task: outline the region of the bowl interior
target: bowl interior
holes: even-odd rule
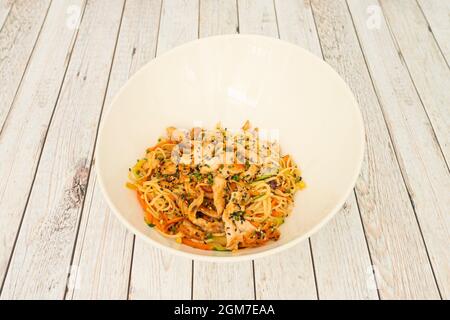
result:
[[[195,41],[177,48],[153,60],[137,73],[121,90],[114,100],[103,120],[97,145],[96,164],[100,183],[108,202],[120,219],[134,232],[156,245],[194,258],[224,261],[254,258],[289,247],[308,236],[326,222],[340,208],[354,185],[362,160],[364,135],[360,112],[353,96],[343,80],[324,62],[301,48],[279,40],[257,36],[220,36]],[[282,152],[291,154],[301,169],[308,187],[297,194],[293,212],[282,227],[280,240],[258,248],[247,249],[234,253],[198,250],[177,243],[172,239],[167,239],[144,223],[142,211],[136,200],[134,192],[125,188],[129,167],[164,133],[167,126],[190,128],[194,126],[212,127],[218,122],[231,130],[239,129],[247,118],[256,127],[278,133]]]

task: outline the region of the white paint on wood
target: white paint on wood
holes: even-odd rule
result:
[[[207,299],[205,300],[222,299],[254,300],[254,294],[253,269],[251,262],[235,263],[214,263],[196,262],[194,266],[193,287],[193,299]]]
[[[137,237],[135,242],[131,277],[129,299],[187,299],[191,298],[192,275],[192,261],[188,259],[178,257],[155,248]],[[198,1],[174,0],[172,1],[163,1],[158,41],[157,54],[160,54],[176,46],[197,38],[198,36],[198,20],[199,8]]]
[[[325,2],[314,0],[312,6],[325,60],[334,67],[349,85],[358,100],[364,120],[366,133],[366,151],[360,177],[356,186],[357,199],[362,216],[367,238],[376,272],[376,278],[381,298],[439,298],[439,295],[416,218],[406,189],[383,116],[361,51],[345,1]]]
[[[109,208],[97,183],[94,164],[91,168],[90,180],[85,203],[73,262],[80,274],[76,281],[77,287],[70,289],[66,298],[81,299],[127,299],[134,239],[134,235],[128,231],[116,218]],[[103,115],[107,111],[114,96],[132,74],[155,56],[158,32],[161,0],[137,0],[126,2],[107,93]]]
[[[5,21],[6,21],[7,17],[10,12],[14,2],[14,0],[1,0],[0,3],[0,31],[3,26]]]
[[[314,275],[314,268],[311,259],[311,254],[308,239],[304,242],[278,254],[265,258],[254,260],[255,271],[255,283],[256,299],[287,299],[315,300],[317,297]]]
[[[424,14],[426,19],[437,42],[448,64],[450,63],[450,1],[436,0],[417,0],[420,7]]]
[[[407,66],[433,126],[435,133],[440,144],[448,164],[450,160],[450,69],[441,52],[431,32],[429,31],[427,22],[416,2],[412,1],[399,0],[395,1],[387,1],[381,0],[381,4],[399,51]]]
[[[238,29],[238,23],[237,0],[200,0],[200,18],[199,33],[200,37],[206,37],[215,35],[232,34],[237,33]]]
[[[319,299],[378,299],[377,287],[372,270],[373,269],[369,255],[359,214],[357,204],[353,193],[336,217],[321,230],[311,238],[311,242],[314,260],[314,264],[317,280]]]
[[[384,19],[380,23],[380,29],[370,30],[366,27],[366,7],[376,5],[376,0],[350,0],[348,2],[370,72],[384,112],[403,174],[420,224],[437,280],[444,298],[450,298],[450,272],[449,268],[450,254],[450,221],[448,215],[450,211],[450,198],[448,194],[450,189],[450,175],[441,151],[432,131],[431,126],[417,93],[405,67],[399,57]]]
[[[35,173],[49,123],[68,64],[66,57],[72,48],[76,30],[67,28],[65,13],[68,5],[74,5],[83,6],[83,0],[73,0],[69,1],[56,1],[52,4],[26,73],[22,82],[8,118],[0,135],[0,160],[1,164],[0,169],[0,282],[3,280],[12,251],[22,216]]]
[[[240,34],[256,34],[274,37],[278,37],[278,33],[276,17],[274,11],[274,5],[273,1],[265,0],[238,0],[239,22]]]
[[[88,2],[59,99],[47,137],[23,222],[2,292],[2,298],[62,298],[65,292],[71,258],[76,237],[80,213],[84,198],[96,132],[109,76],[113,55],[124,4],[122,0]]]
[[[35,43],[40,31],[50,4],[50,0],[34,1],[18,0],[6,15],[3,13],[5,20],[0,32],[0,127],[0,131],[5,121],[19,85],[26,68]]]

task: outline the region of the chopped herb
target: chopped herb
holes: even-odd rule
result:
[[[258,199],[264,196],[266,194],[264,193],[261,194],[256,196],[251,199],[255,200]]]
[[[151,223],[148,223],[147,225],[152,228],[155,227],[155,224]]]
[[[244,219],[244,211],[236,211],[234,212],[229,216],[236,221],[243,221]]]
[[[240,179],[238,174],[236,174],[232,176],[232,180],[237,181],[241,180]]]
[[[208,182],[211,186],[212,185],[214,181],[213,176],[211,173],[209,175],[208,173],[207,179],[208,177]]]
[[[194,172],[193,174],[194,176],[197,180],[201,180],[202,179],[202,175],[198,172]]]
[[[266,174],[268,175],[263,175],[259,177],[256,179],[254,180],[257,181],[265,180],[267,179],[274,176],[273,174]]]

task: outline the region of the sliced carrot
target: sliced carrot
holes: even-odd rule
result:
[[[271,202],[272,207],[273,206],[276,206],[278,202],[276,198],[273,198]]]
[[[271,215],[275,217],[281,217],[284,215],[280,212],[275,210],[273,210]]]
[[[153,151],[162,146],[166,144],[176,144],[176,142],[171,140],[164,140],[160,142],[155,145],[154,146],[147,149],[147,152]]]
[[[192,247],[204,250],[211,250],[213,249],[212,245],[201,243],[195,242],[186,238],[182,238],[182,242],[187,245]]]
[[[164,228],[163,231],[167,233],[170,226],[184,219],[184,217],[176,217],[178,218],[174,218],[164,223],[163,228]]]

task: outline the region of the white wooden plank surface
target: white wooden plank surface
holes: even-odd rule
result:
[[[107,85],[114,49],[123,9],[123,0],[88,2],[56,109],[48,133],[33,187],[3,289],[1,298],[63,298],[65,292],[68,273],[78,226],[79,217],[84,198],[96,131]]]
[[[276,17],[274,13],[274,5],[273,1],[259,0],[238,0],[239,20],[239,25],[240,33],[247,34],[256,34],[274,37],[278,37],[278,33]]]
[[[430,123],[408,73],[397,52],[384,19],[380,20],[379,28],[373,29],[366,28],[366,7],[378,5],[376,0],[349,0],[348,3],[353,19],[366,59],[390,132],[400,166],[417,216],[443,298],[450,298],[450,271],[449,267],[450,257],[450,222],[449,218],[450,208],[450,175],[439,146],[432,131]]]
[[[425,17],[438,44],[448,64],[450,63],[450,1],[434,0],[417,0],[418,3],[425,16]]]
[[[207,299],[205,300],[223,299],[251,300],[255,298],[253,276],[253,268],[251,262],[233,263],[214,263],[196,262],[194,265],[193,288],[193,299]]]
[[[188,259],[177,257],[169,253],[162,252],[141,240],[136,237],[133,258],[129,297],[131,299],[191,299],[192,275],[192,261]],[[199,8],[198,1],[179,0],[163,1],[158,41],[157,54],[160,54],[178,45],[197,38],[198,36],[198,20]]]
[[[193,299],[254,299],[253,265],[251,261],[247,262],[221,264],[204,262],[194,262],[193,277]],[[202,0],[200,3],[200,17],[199,34],[203,37],[231,33],[236,33],[238,25],[238,19],[237,4],[235,0],[218,0]]]
[[[116,218],[109,208],[97,183],[95,166],[92,166],[80,228],[73,262],[75,279],[71,281],[74,285],[70,287],[66,299],[127,299],[134,237]],[[105,101],[103,115],[107,110],[113,97],[130,76],[155,56],[161,8],[161,0],[134,0],[126,2],[107,93]]]
[[[237,33],[239,28],[237,8],[237,0],[200,0],[200,17],[199,33],[200,37],[206,37],[215,35],[232,34]]]
[[[17,0],[7,15],[3,14],[6,19],[0,32],[0,84],[2,89],[0,91],[0,131],[4,123],[22,77],[45,18],[50,4],[50,0],[35,1]]]
[[[7,17],[10,12],[14,2],[14,0],[1,0],[0,3],[0,32],[5,22],[7,18]]]
[[[36,170],[50,119],[56,103],[68,63],[67,55],[73,46],[73,40],[76,34],[76,29],[67,28],[65,12],[69,5],[83,6],[83,0],[72,0],[68,1],[57,1],[52,4],[26,73],[19,89],[8,118],[0,135],[0,160],[1,164],[0,169],[0,284],[3,280],[13,248],[28,196]]]
[[[416,2],[412,1],[399,0],[395,1],[386,1],[382,0],[380,3],[398,47],[399,51],[407,66],[432,124],[436,135],[448,164],[450,161],[450,102],[450,69],[441,52],[434,38],[433,34],[429,31],[427,22]]]
[[[385,122],[355,33],[350,15],[345,1],[324,2],[313,0],[312,6],[325,60],[333,66],[347,82],[357,98],[364,118],[366,134],[366,151],[360,179],[356,182],[357,199],[362,216],[371,254],[376,271],[376,278],[381,298],[439,298],[439,294],[414,212],[405,187]]]
[[[150,298],[209,299],[226,298],[243,299],[344,298],[367,299],[429,298],[449,298],[449,200],[450,179],[448,170],[450,113],[449,24],[450,2],[438,0],[329,0],[307,0],[139,0],[89,1],[85,12],[85,0],[61,0],[55,1],[0,0],[0,164],[0,298],[135,299]],[[265,259],[234,264],[211,264],[183,259],[161,252],[134,238],[111,214],[96,183],[95,169],[91,165],[99,119],[115,93],[138,68],[152,57],[190,40],[217,34],[236,33],[256,33],[291,41],[326,59],[346,80],[357,97],[366,123],[367,150],[361,176],[355,191],[339,214],[321,231],[295,248]],[[83,18],[79,32],[69,21],[78,9]],[[370,263],[375,267],[377,292]],[[70,272],[69,289],[65,285]]]

